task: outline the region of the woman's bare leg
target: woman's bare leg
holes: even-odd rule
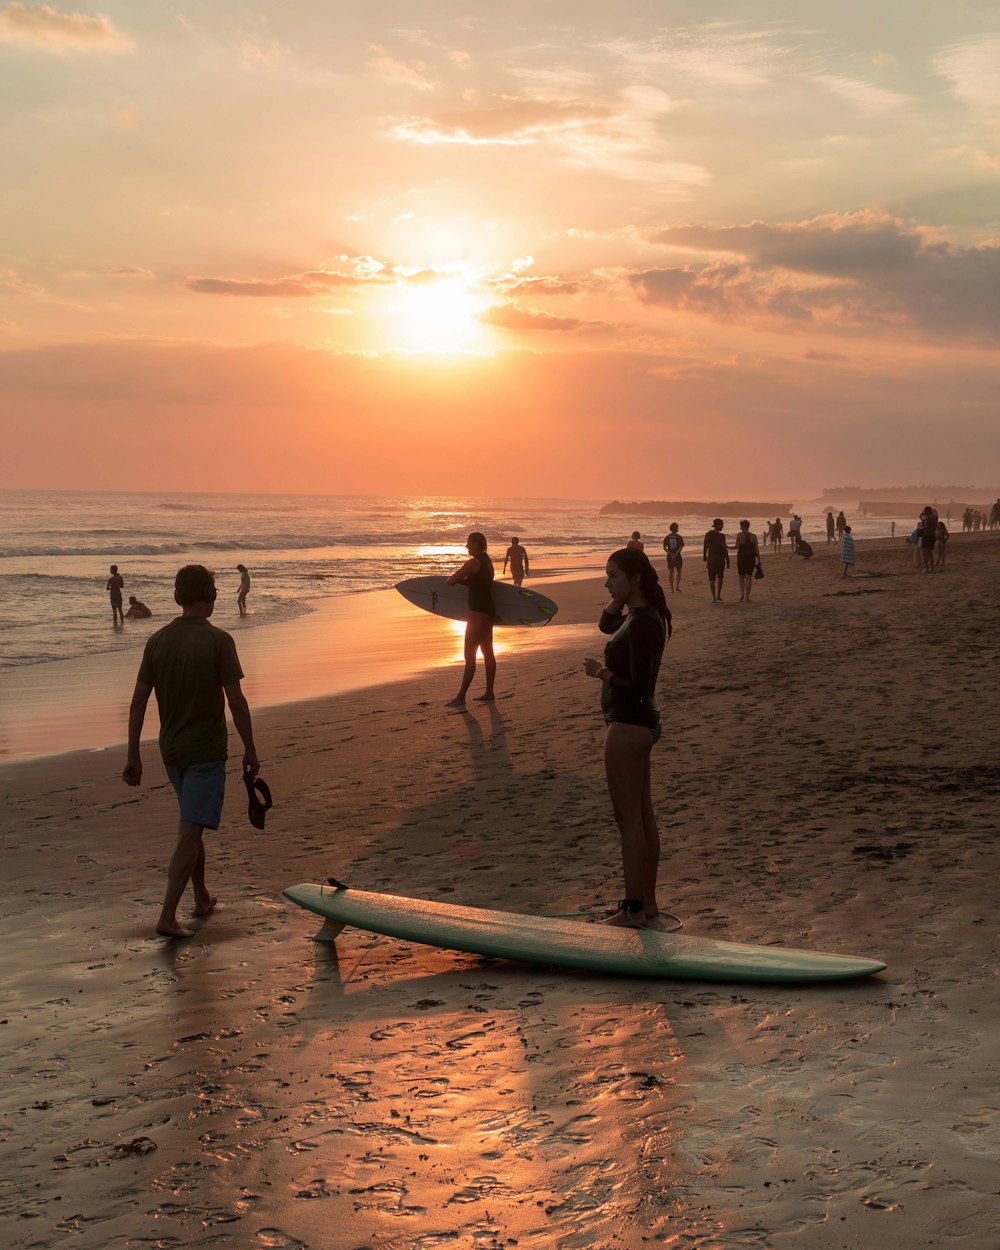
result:
[[[609,727],[605,748],[605,770],[613,811],[620,830],[625,896],[630,899],[645,899],[649,876],[647,838],[643,815],[645,772],[652,746],[652,734],[641,726],[614,724]],[[627,914],[619,912],[606,922],[616,926],[641,925],[647,919],[644,905],[640,911]]]
[[[493,647],[493,624],[491,620],[482,630],[479,645],[484,661],[486,684],[485,694],[477,697],[480,701],[494,701],[494,686],[496,671],[496,662]]]
[[[646,853],[644,900],[647,920],[657,915],[659,911],[656,895],[658,870],[661,850],[661,841],[651,795],[651,751],[646,757],[644,768],[642,800],[642,816]]]

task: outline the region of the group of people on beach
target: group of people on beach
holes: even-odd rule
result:
[[[117,565],[111,565],[106,585],[113,615],[113,625],[120,628],[126,619],[149,619],[154,615],[148,606],[133,595],[129,595],[129,609],[123,612],[123,592],[125,583]],[[239,563],[236,567],[240,574],[240,582],[237,597],[237,605],[240,616],[247,616],[246,596],[250,589],[250,575],[245,565]]]
[[[977,532],[989,530],[991,531],[1000,528],[1000,498],[998,498],[988,512],[968,507],[963,512],[962,532]]]

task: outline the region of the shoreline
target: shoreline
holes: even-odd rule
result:
[[[255,716],[265,711],[345,693],[371,690],[432,673],[439,668],[461,664],[461,629],[406,604],[392,589],[331,596],[317,602],[315,610],[289,620],[263,623],[257,628],[237,629],[234,635],[247,678],[243,684]],[[125,743],[128,706],[142,648],[133,647],[0,671],[0,772],[27,761],[78,752],[95,754]],[[498,630],[498,653],[559,646],[555,632],[568,624],[562,612],[551,625],[535,630]],[[559,587],[603,576],[602,562],[584,556],[574,567],[540,568],[528,584],[540,583],[557,593]],[[900,556],[895,572],[902,576],[912,571],[912,551],[899,536],[856,540],[858,553],[897,550]],[[1000,534],[959,534],[958,548],[1000,540]],[[155,698],[149,702],[143,742],[155,740],[157,720]],[[814,562],[835,558],[837,545],[816,540]],[[689,584],[702,580],[700,556],[687,556]],[[787,538],[780,557],[761,544],[765,569],[777,559],[788,562]],[[653,559],[665,584],[662,552],[653,549]],[[344,673],[343,649],[354,655],[350,672]],[[233,622],[215,621],[232,632]],[[687,550],[697,550],[697,540],[691,540]]]

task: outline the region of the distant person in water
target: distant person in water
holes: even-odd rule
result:
[[[496,664],[493,648],[493,629],[496,613],[492,595],[494,568],[487,551],[487,540],[482,533],[474,532],[469,535],[466,546],[469,558],[448,580],[449,585],[466,585],[468,589],[468,615],[465,635],[464,654],[465,664],[462,682],[458,695],[449,702],[449,706],[465,707],[466,696],[475,675],[477,650],[483,655],[487,688],[482,695],[476,697],[478,701],[493,702]]]
[[[240,581],[237,599],[237,604],[240,616],[246,616],[248,612],[246,604],[246,597],[250,589],[250,575],[245,565],[239,562],[236,567],[240,574]]]
[[[828,545],[834,541],[835,531],[835,523],[832,511],[828,511],[826,518],[826,539]]]
[[[717,517],[713,522],[713,527],[705,534],[703,546],[703,560],[706,565],[713,603],[722,602],[722,590],[725,571],[730,567],[727,538],[722,531],[724,521]]]
[[[244,746],[243,775],[256,778],[260,766],[254,743],[250,712],[240,684],[243,675],[232,636],[210,624],[217,594],[213,574],[201,565],[188,565],[176,574],[174,596],[183,613],[147,639],[130,707],[128,729],[128,755],[122,778],[130,787],[142,784],[140,740],[148,699],[155,689],[160,721],[159,746],[168,777],[177,795],[180,815],[177,842],[168,866],[167,885],[156,932],[170,938],[188,938],[193,932],[178,921],[176,911],[189,881],[194,891],[194,916],[208,915],[217,904],[205,881],[204,829],[218,829],[224,802],[227,750],[226,701]]]
[[[601,708],[608,727],[604,755],[606,778],[614,815],[620,831],[625,894],[606,923],[615,926],[640,926],[657,914],[656,888],[661,842],[651,797],[650,762],[652,747],[661,735],[660,715],[655,702],[655,688],[664,647],[671,634],[671,615],[656,573],[645,554],[626,548],[613,553],[607,562],[605,586],[612,598],[600,617],[599,630],[612,636],[605,648],[603,661],[590,656],[583,662],[586,674],[601,681]]]
[[[736,536],[735,545],[737,561],[737,570],[740,589],[740,601],[750,602],[755,570],[760,562],[759,544],[757,536],[750,529],[750,520],[741,520],[740,525],[740,533]]]
[[[683,562],[682,552],[685,544],[683,537],[679,533],[678,523],[671,523],[668,534],[663,541],[663,547],[666,554],[666,559],[670,589],[680,593]]]
[[[517,537],[513,537],[505,555],[503,572],[506,573],[508,562],[510,563],[512,578],[515,586],[520,586],[526,575],[530,575],[530,568],[528,554]]]
[[[110,570],[110,575],[105,586],[109,594],[113,617],[113,625],[123,624],[124,620],[123,607],[123,595],[124,579],[119,573],[117,565],[111,565]]]
[[[842,539],[844,531],[848,528],[845,513],[841,510],[838,514],[835,525],[838,538]]]
[[[842,578],[853,574],[856,555],[855,544],[850,525],[845,524],[841,538],[841,548],[840,555],[843,566]]]
[[[771,537],[772,549],[776,552],[781,552],[784,531],[782,522],[780,517],[776,518],[771,528]]]
[[[146,619],[152,617],[152,612],[145,604],[138,600],[136,596],[129,596],[129,609],[125,613],[125,617],[129,619]]]
[[[644,545],[641,540],[641,536],[639,531],[633,531],[630,539],[626,545],[626,549],[635,550],[640,552],[644,552]]]

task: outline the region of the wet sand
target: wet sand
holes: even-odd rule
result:
[[[664,835],[661,899],[693,934],[879,956],[889,968],[866,982],[812,988],[617,980],[464,956],[346,930],[334,949],[310,943],[316,920],[280,899],[282,885],[334,875],[367,888],[524,911],[598,910],[620,896],[617,847],[603,780],[596,683],[581,676],[581,657],[600,648],[601,579],[567,585],[559,598],[565,643],[502,661],[497,705],[445,710],[459,674],[438,669],[416,680],[273,709],[258,716],[259,747],[278,803],[263,834],[250,827],[235,783],[222,830],[209,838],[209,873],[222,902],[191,942],[172,945],[152,936],[176,811],[151,747],[142,791],[121,785],[122,752],[81,753],[0,768],[6,897],[0,918],[5,1072],[0,1105],[0,1233],[13,1247],[332,1247],[337,1250],[455,1247],[851,1247],[996,1246],[999,1237],[995,882],[998,868],[995,624],[1000,538],[954,538],[943,575],[917,576],[905,544],[859,543],[859,571],[882,575],[843,584],[834,555],[820,545],[812,563],[768,558],[751,606],[710,604],[700,561],[688,559],[660,689],[666,731],[654,754],[654,791]]]

